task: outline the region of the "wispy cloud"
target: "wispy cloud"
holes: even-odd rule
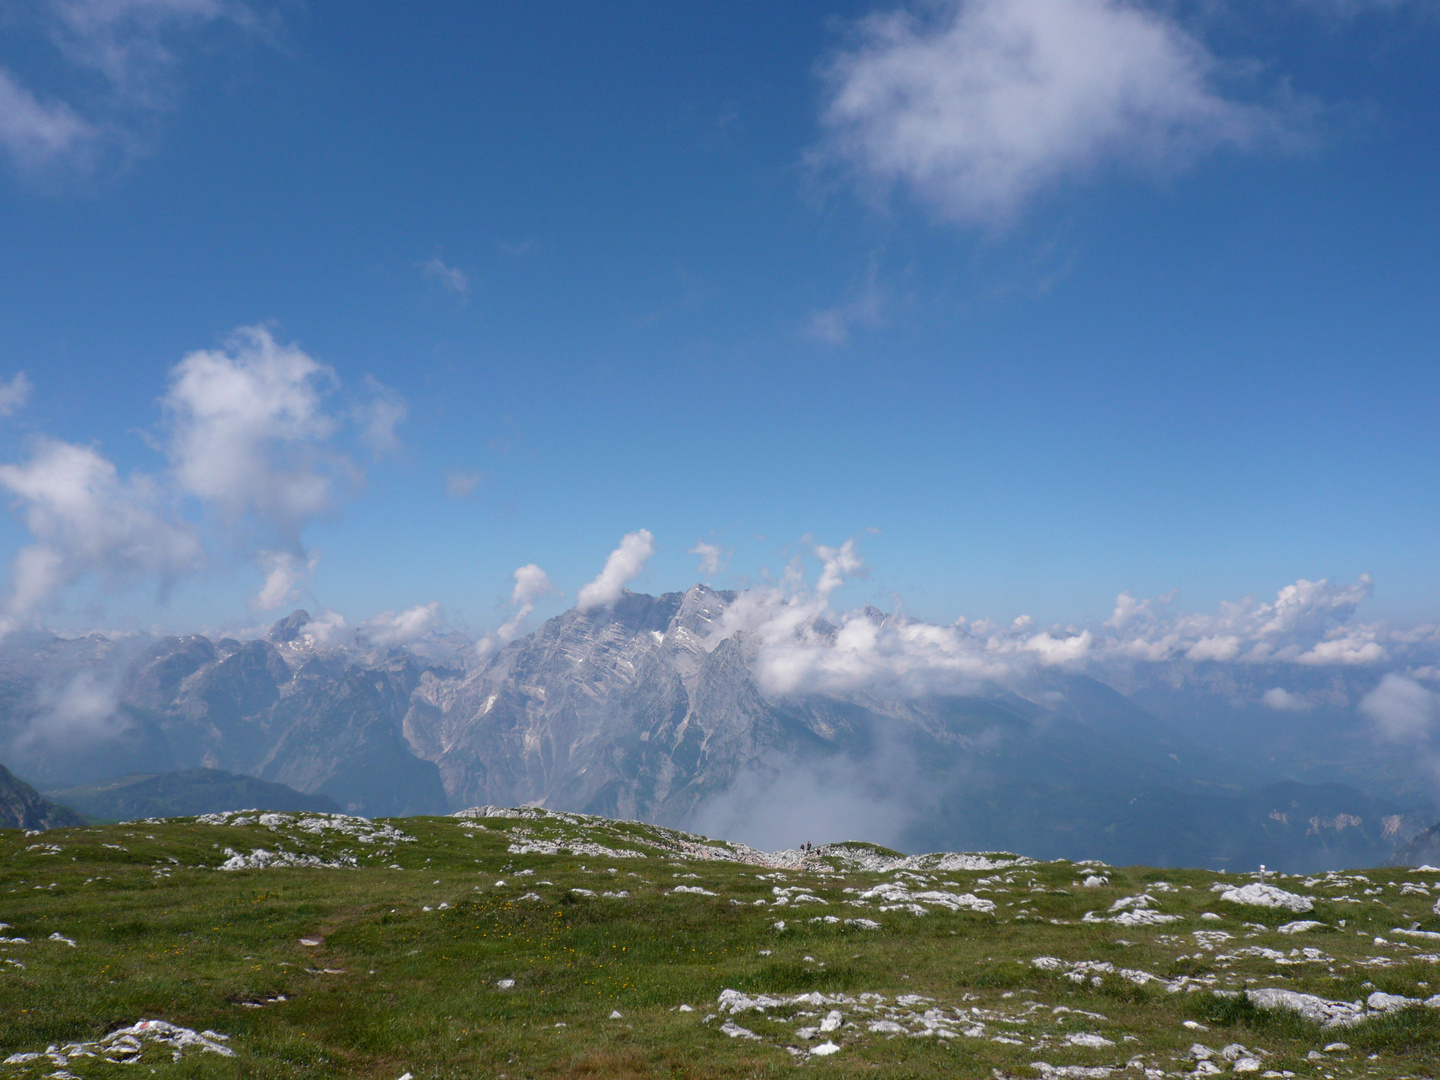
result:
[[[1440,693],[1424,685],[1411,674],[1391,672],[1383,676],[1376,687],[1359,702],[1359,713],[1370,723],[1375,734],[1381,741],[1408,747],[1425,768],[1440,779]]]
[[[445,475],[445,489],[448,496],[453,499],[464,499],[472,497],[486,474],[479,470],[449,469]]]
[[[0,148],[20,174],[34,176],[61,160],[84,166],[102,131],[79,116],[71,106],[62,101],[41,99],[28,89],[18,83],[12,74],[0,67]]]
[[[57,687],[42,687],[37,694],[37,710],[16,742],[16,749],[30,749],[38,746],[59,749],[73,748],[78,743],[97,742],[115,738],[130,726],[130,718],[120,709],[118,681],[98,671],[84,671]]]
[[[421,265],[423,275],[429,280],[436,282],[441,288],[462,299],[467,298],[470,291],[469,276],[461,269],[448,265],[437,257],[429,260]]]
[[[26,405],[31,395],[33,387],[26,373],[22,371],[13,376],[8,382],[0,379],[0,417],[10,416]]]
[[[308,551],[303,557],[291,551],[262,551],[258,553],[257,560],[265,577],[263,586],[253,601],[253,606],[260,611],[273,610],[290,605],[298,601],[302,589],[309,581],[318,563],[318,554]]]
[[[1387,673],[1380,681],[1377,687],[1363,698],[1359,706],[1361,714],[1371,721],[1380,736],[1387,741],[1403,743],[1422,743],[1428,741],[1440,727],[1440,696],[1413,678],[1397,673]]]
[[[937,0],[912,11],[879,12],[853,23],[851,41],[824,70],[827,98],[822,120],[827,134],[817,158],[846,167],[862,185],[881,192],[899,185],[944,218],[987,225],[1003,224],[1046,191],[1109,167],[1168,171],[1221,147],[1248,148],[1286,143],[1298,129],[1295,106],[1242,100],[1221,90],[1223,66],[1197,37],[1164,11],[1118,0]]]
[[[182,94],[180,70],[206,34],[223,29],[250,39],[272,37],[278,23],[274,16],[239,0],[38,0],[24,24],[31,33],[35,56],[50,45],[60,64],[48,66],[59,87],[49,95],[35,91],[15,69],[0,68],[0,147],[19,173],[33,177],[57,172],[86,173],[107,157],[130,158],[143,149],[155,118],[174,108]]]
[[[516,636],[538,601],[557,592],[545,571],[534,563],[516,569],[513,575],[515,583],[510,600],[516,608],[514,615],[497,632],[497,636],[502,644],[511,640]]]
[[[355,407],[355,419],[359,426],[362,440],[376,457],[397,451],[400,445],[397,429],[408,417],[409,409],[405,398],[397,391],[382,384],[372,376],[367,375],[361,380],[367,396]]]
[[[697,567],[697,571],[702,577],[711,578],[720,573],[728,561],[729,553],[719,545],[710,543],[703,540],[697,540],[695,546],[687,550],[688,554],[698,555],[699,559]]]
[[[842,346],[848,343],[854,328],[870,329],[878,326],[883,322],[887,308],[887,298],[878,283],[873,266],[863,284],[854,295],[838,305],[811,313],[806,325],[807,336],[830,345]]]
[[[500,241],[495,244],[497,252],[503,256],[511,258],[527,258],[543,253],[544,246],[532,238],[526,238],[518,241]]]

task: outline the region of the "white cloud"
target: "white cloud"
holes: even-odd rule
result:
[[[27,404],[33,388],[28,376],[22,371],[13,376],[8,382],[0,380],[0,417],[10,416]]]
[[[1079,633],[1067,634],[1054,634],[1048,630],[1034,635],[1025,641],[1024,650],[1035,654],[1044,667],[1064,667],[1079,664],[1088,658],[1093,639],[1090,631],[1086,630]]]
[[[1440,695],[1404,675],[1389,673],[1382,677],[1378,686],[1362,699],[1359,706],[1361,714],[1371,721],[1381,738],[1394,742],[1425,742],[1433,734],[1440,716]]]
[[[1240,638],[1234,635],[1214,635],[1201,638],[1185,652],[1186,658],[1193,661],[1218,661],[1223,662],[1232,660],[1239,654],[1242,643]]]
[[[258,23],[252,10],[242,3],[217,0],[51,0],[47,6],[54,16],[53,36],[72,64],[95,71],[106,79],[120,99],[135,106],[156,110],[169,106],[174,92],[170,75],[179,62],[174,43],[176,35],[190,35],[203,26],[225,20],[253,28]]]
[[[555,589],[545,571],[536,564],[528,564],[515,570],[513,574],[515,582],[510,602],[517,607],[515,615],[497,630],[497,638],[503,645],[513,639],[539,600],[555,593]]]
[[[478,470],[468,470],[452,469],[447,471],[445,478],[445,485],[446,493],[450,498],[459,499],[469,498],[473,496],[478,486],[484,478],[484,473]]]
[[[854,25],[854,41],[827,69],[828,100],[823,117],[828,136],[820,157],[850,166],[864,183],[884,189],[899,184],[947,218],[982,223],[1003,222],[1046,190],[1114,165],[1166,170],[1222,146],[1246,147],[1283,138],[1290,123],[1281,111],[1228,98],[1216,88],[1221,66],[1199,40],[1168,14],[1121,0],[935,0],[919,10],[871,14]]]
[[[599,607],[612,605],[621,597],[625,585],[639,576],[654,551],[653,535],[647,530],[641,529],[623,537],[618,547],[610,554],[600,574],[580,590],[575,607],[583,612]]]
[[[1100,651],[1109,656],[1159,662],[1181,656],[1193,661],[1240,662],[1285,662],[1313,666],[1378,664],[1389,658],[1377,627],[1351,623],[1358,606],[1371,595],[1373,580],[1362,574],[1353,585],[1301,579],[1279,590],[1273,603],[1260,602],[1251,597],[1221,604],[1218,613],[1175,613],[1170,610],[1174,594],[1142,601],[1127,592],[1119,595],[1113,616],[1103,625],[1112,632],[1099,645]]]
[[[348,460],[323,446],[337,432],[338,421],[324,409],[323,398],[336,381],[332,371],[295,346],[278,344],[264,327],[243,327],[234,333],[224,349],[192,351],[174,368],[164,404],[171,418],[170,456],[176,477],[185,491],[221,508],[232,520],[252,515],[293,542],[307,521],[332,511],[337,478],[354,475]]]
[[[1273,710],[1283,712],[1304,712],[1313,709],[1312,704],[1304,698],[1279,687],[1275,687],[1266,691],[1262,696],[1262,703],[1267,707]]]
[[[843,583],[847,575],[863,573],[865,565],[858,552],[854,538],[846,540],[838,549],[815,544],[814,553],[822,562],[822,571],[816,586],[816,592],[822,597],[826,597]]]
[[[0,466],[0,485],[12,494],[34,541],[16,555],[2,629],[29,618],[86,575],[95,575],[107,589],[154,581],[163,590],[206,560],[198,530],[180,514],[181,499],[190,495],[220,527],[223,546],[257,562],[266,578],[255,605],[268,610],[294,601],[316,564],[300,540],[308,523],[337,509],[338,494],[357,483],[362,473],[333,443],[346,418],[356,421],[355,437],[378,451],[395,446],[394,428],[404,416],[404,400],[374,380],[367,380],[369,405],[338,414],[327,409],[326,396],[337,383],[333,372],[295,346],[278,343],[263,327],[237,330],[223,349],[191,352],[174,367],[163,403],[167,425],[159,444],[169,458],[171,469],[157,476],[136,473],[124,478],[97,450],[49,439],[36,440],[29,461]],[[31,390],[23,372],[0,384],[0,416],[20,406]]]
[[[363,624],[361,628],[369,642],[375,646],[407,645],[415,642],[433,631],[438,624],[441,614],[439,601],[433,601],[427,604],[418,605],[397,614],[387,610],[375,616]]]
[[[512,593],[512,603],[518,606],[533,606],[539,600],[553,593],[554,588],[545,571],[537,565],[532,563],[516,569],[513,574],[515,584]]]
[[[963,692],[988,679],[1001,678],[1048,652],[1051,642],[1035,639],[1028,652],[1025,638],[1007,637],[1002,644],[986,641],[957,626],[941,627],[898,616],[884,616],[871,609],[838,613],[830,607],[830,598],[849,576],[866,569],[853,537],[838,547],[815,544],[812,551],[822,564],[814,586],[806,582],[801,565],[793,564],[780,585],[742,590],[714,623],[706,645],[710,646],[743,631],[758,685],[769,695],[860,692],[906,696]],[[1059,645],[1060,651],[1073,651],[1075,647]]]
[[[31,458],[24,463],[0,465],[0,486],[12,493],[34,542],[19,551],[13,563],[11,593],[5,605],[7,629],[54,601],[60,591],[87,575],[97,575],[106,587],[119,587],[138,580],[159,582],[162,588],[201,565],[204,553],[195,530],[169,513],[154,479],[138,474],[123,479],[113,464],[93,449],[46,438],[34,442]]]
[[[696,546],[686,550],[688,554],[698,555],[699,559],[696,572],[709,579],[722,571],[728,558],[727,554],[721,546],[697,539]]]
[[[448,265],[438,258],[433,258],[422,264],[422,272],[427,279],[437,282],[443,289],[463,299],[469,296],[470,289],[469,276],[463,270]]]
[[[318,562],[318,555],[312,552],[300,555],[287,551],[264,550],[258,553],[257,560],[265,576],[264,585],[252,603],[259,610],[272,610],[295,603],[299,598],[300,591],[308,582]]]
[[[1349,622],[1373,585],[1366,575],[1351,585],[1301,580],[1280,590],[1272,604],[1250,599],[1221,605],[1218,613],[1172,612],[1173,594],[1145,601],[1122,592],[1113,616],[1097,627],[1056,626],[1037,630],[1026,615],[1004,625],[986,620],[941,626],[867,608],[847,612],[834,609],[832,598],[841,585],[866,568],[854,538],[837,547],[811,546],[821,568],[813,585],[807,582],[802,562],[792,563],[780,584],[741,590],[712,626],[706,642],[710,649],[741,631],[758,684],[767,694],[854,693],[908,697],[972,692],[984,682],[1010,683],[1044,668],[1101,671],[1138,660],[1164,662],[1178,659],[1221,664],[1290,663],[1301,666],[1381,663],[1389,659],[1385,641],[1430,657],[1440,650],[1440,630],[1401,632]],[[1308,709],[1306,702],[1276,689],[1263,698],[1270,708]]]

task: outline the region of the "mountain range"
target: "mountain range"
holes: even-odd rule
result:
[[[911,851],[1007,849],[1034,856],[1238,869],[1261,863],[1304,871],[1379,863],[1434,821],[1425,778],[1414,763],[1365,741],[1353,708],[1377,677],[1362,670],[1316,672],[1313,698],[1334,704],[1295,715],[1260,710],[1229,668],[1178,660],[1095,673],[1044,667],[1013,678],[978,678],[942,693],[865,689],[777,692],[756,675],[760,641],[747,629],[725,630],[736,594],[699,586],[658,597],[626,592],[610,607],[569,611],[489,653],[457,634],[404,645],[327,644],[305,612],[297,611],[257,638],[13,635],[0,646],[0,750],[12,767],[46,790],[203,766],[243,774],[333,799],[342,809],[369,815],[438,813],[473,805],[535,805],[653,821],[773,847],[860,838]],[[1258,688],[1274,677],[1255,664],[1244,673]],[[806,631],[822,639],[836,629],[818,622]]]
[[[275,812],[338,812],[338,806],[324,794],[304,794],[280,784],[209,768],[191,768],[162,773],[129,775],[44,793],[44,797],[98,821],[117,821],[165,817],[180,817],[255,808]]]

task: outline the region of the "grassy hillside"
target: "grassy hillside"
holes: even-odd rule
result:
[[[240,815],[0,835],[0,1019],[0,1078],[116,1076],[115,1061],[143,1060],[145,1076],[172,1077],[653,1077],[924,1077],[1157,1076],[1220,1072],[1302,1076],[1435,1076],[1440,1054],[1440,986],[1440,871],[1391,870],[1267,881],[1314,902],[1308,913],[1233,901],[1214,889],[1256,884],[1252,876],[1018,861],[1009,856],[900,858],[862,844],[768,857],[649,826],[531,810],[489,816],[371,821],[311,814]],[[1311,994],[1332,1004],[1297,1001],[1332,1028],[1275,1004],[1273,989]]]

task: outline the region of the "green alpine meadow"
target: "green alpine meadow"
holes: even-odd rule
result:
[[[452,816],[374,820],[337,814],[240,812],[0,835],[0,1077],[278,1077],[453,1078],[666,1077],[1166,1077],[1241,1074],[1269,1077],[1436,1077],[1440,1054],[1440,868],[1392,868],[1302,876],[1041,862],[1003,853],[906,856],[868,844],[839,844],[771,853],[650,825],[530,808],[477,808]]]

